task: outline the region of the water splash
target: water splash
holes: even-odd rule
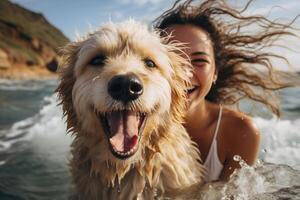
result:
[[[192,199],[207,200],[205,199],[214,200],[243,200],[266,199],[277,199],[284,194],[287,199],[295,199],[295,197],[300,196],[300,171],[294,169],[286,165],[277,165],[260,161],[254,166],[249,166],[242,160],[240,156],[236,155],[235,160],[241,164],[241,168],[234,171],[228,182],[214,182],[205,184],[204,186],[200,185],[180,191],[179,193],[175,191],[173,195],[166,196],[166,199]]]

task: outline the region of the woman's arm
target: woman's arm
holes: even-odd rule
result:
[[[225,134],[223,135],[224,139],[224,144],[225,160],[224,167],[222,171],[220,176],[220,180],[228,180],[231,175],[235,169],[240,168],[239,162],[234,160],[233,157],[238,154],[248,165],[253,165],[256,161],[258,155],[260,144],[260,134],[258,130],[250,118],[242,114],[238,114],[226,120],[228,122],[224,126],[225,130]]]

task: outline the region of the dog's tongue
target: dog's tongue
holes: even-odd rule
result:
[[[134,112],[130,111],[121,111],[119,112],[114,112],[109,116],[107,117],[110,128],[111,134],[110,138],[110,142],[117,151],[123,152],[127,152],[129,151],[137,144],[138,136],[139,117]]]

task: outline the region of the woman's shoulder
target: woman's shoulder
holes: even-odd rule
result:
[[[224,149],[227,149],[227,153],[230,156],[235,155],[239,155],[245,158],[244,159],[249,161],[249,164],[253,164],[252,163],[253,158],[257,156],[256,155],[260,142],[260,133],[258,129],[251,118],[244,113],[225,108],[223,108],[222,120],[221,127],[221,133],[220,137],[221,137],[223,141]]]
[[[250,134],[254,133],[252,134],[258,133],[258,130],[251,117],[242,112],[237,111],[226,108],[223,108],[222,116],[223,126],[227,129],[233,130],[233,133],[231,130],[231,134],[238,135],[242,132]]]

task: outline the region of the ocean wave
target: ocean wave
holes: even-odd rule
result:
[[[10,91],[21,90],[29,91],[40,90],[45,87],[52,87],[57,85],[57,80],[46,80],[48,81],[40,80],[16,80],[0,79],[0,90],[6,90]]]
[[[265,119],[257,117],[253,119],[255,123],[258,127],[261,132],[262,137],[261,150],[259,157],[264,161],[279,164],[284,164],[292,166],[300,165],[300,136],[299,132],[300,128],[300,119],[292,120],[280,120],[276,118],[269,119]]]
[[[299,132],[300,128],[300,119],[292,120],[281,120],[276,118],[266,119],[258,117],[254,117],[253,120],[261,132],[262,137],[261,150],[259,157],[265,161],[280,164],[286,164],[292,166],[300,164],[300,146],[300,136]],[[7,143],[11,144],[23,140],[30,140],[35,135],[48,136],[46,137],[65,138],[66,126],[63,121],[61,107],[56,105],[58,104],[56,95],[52,95],[44,98],[44,101],[48,103],[34,116],[16,123],[8,130],[2,130],[0,135],[4,135],[6,131],[5,138],[0,139],[2,143],[2,147],[7,147],[12,145],[6,145]]]
[[[262,160],[252,167],[248,166],[240,160],[238,161],[242,165],[241,169],[235,171],[228,183],[212,183],[208,184],[203,188],[199,186],[196,190],[184,192],[183,199],[220,199],[266,199],[275,198],[285,195],[292,199],[297,195],[300,195],[300,190],[295,186],[300,185],[300,172],[298,171],[300,164],[300,136],[299,132],[300,128],[300,119],[292,120],[266,119],[254,116],[253,120],[261,132],[262,137],[261,150],[259,157]],[[52,95],[44,98],[46,105],[34,116],[18,122],[14,123],[10,129],[2,130],[0,134],[0,165],[1,169],[7,165],[11,165],[10,160],[20,159],[19,163],[29,163],[21,165],[13,165],[3,173],[11,180],[25,172],[31,174],[30,179],[37,179],[37,183],[32,183],[26,189],[26,193],[21,192],[22,196],[30,194],[38,195],[35,190],[47,192],[47,184],[51,185],[58,173],[62,177],[61,182],[68,189],[70,179],[68,171],[67,162],[69,155],[71,137],[66,134],[66,126],[64,122],[61,106],[57,106],[57,95]],[[28,151],[31,158],[25,157],[27,153],[16,158],[16,153],[8,153],[7,157],[3,156],[7,152],[15,151],[19,152],[24,150],[17,150],[16,144],[22,142],[27,142]],[[48,195],[52,195],[53,199],[57,199],[56,193],[54,192]],[[36,167],[34,172],[30,172],[32,164]],[[10,191],[16,191],[20,192],[23,188],[16,188]],[[43,180],[40,180],[40,176],[36,174],[44,174]],[[39,188],[40,182],[44,183],[43,188]],[[54,191],[60,188],[52,185]],[[61,191],[64,195],[67,196],[67,191]],[[0,185],[0,199],[1,197],[1,183]],[[40,195],[38,199],[44,199]],[[17,167],[18,173],[14,168]],[[9,185],[10,188],[15,185]]]
[[[69,138],[65,133],[66,128],[63,120],[61,108],[60,106],[57,106],[57,98],[56,94],[51,96],[46,96],[43,101],[47,104],[34,116],[20,121],[13,124],[10,129],[5,129],[0,131],[0,151],[8,151],[16,143],[24,141],[31,141],[35,138],[45,138],[39,142],[45,142],[43,143],[51,142],[58,143],[63,140],[69,140]],[[66,149],[70,148],[67,145]]]
[[[295,112],[300,113],[300,106],[297,106],[293,107],[287,107],[283,109],[286,111],[291,112]]]

